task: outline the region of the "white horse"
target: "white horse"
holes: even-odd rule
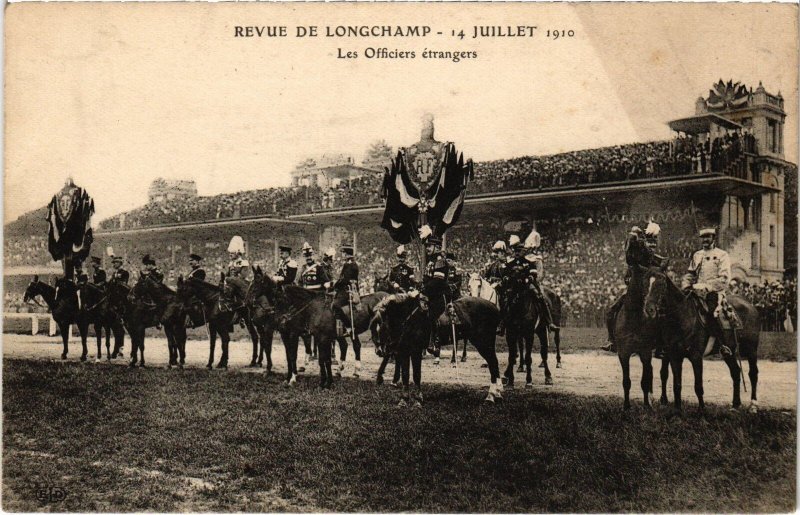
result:
[[[482,277],[477,273],[470,273],[469,278],[468,287],[470,292],[470,296],[481,298],[490,301],[499,307],[499,302],[497,293],[493,285]]]

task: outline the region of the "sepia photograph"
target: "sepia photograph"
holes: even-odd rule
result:
[[[4,6],[4,153],[2,379],[2,510],[7,512],[488,513],[786,513],[797,510],[798,3],[577,3],[53,2],[23,1]]]

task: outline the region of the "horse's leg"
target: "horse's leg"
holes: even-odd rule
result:
[[[395,357],[394,370],[392,384],[393,386],[397,386],[400,384],[401,376],[401,368],[400,364],[397,359]]]
[[[618,357],[621,365],[623,378],[622,382],[624,394],[624,409],[628,411],[631,407],[629,395],[631,387],[630,368],[630,355],[626,354],[619,354]]]
[[[228,356],[230,336],[228,332],[227,324],[221,326],[220,335],[222,351],[220,360],[217,365],[217,368],[228,368]]]
[[[526,388],[532,388],[532,361],[533,343],[534,337],[524,336],[525,348],[524,358],[521,358],[521,365],[523,361],[524,362],[526,374]]]
[[[703,360],[701,356],[694,359],[690,359],[692,365],[694,376],[694,387],[698,402],[699,408],[702,412],[704,409],[704,401],[703,397],[704,393],[703,382]]]
[[[396,358],[400,363],[402,380],[403,388],[403,392],[401,396],[401,404],[405,405],[405,398],[407,398],[409,394],[409,377],[410,355],[408,352],[404,351],[400,352]]]
[[[111,356],[112,360],[118,356],[122,357],[122,349],[124,341],[125,331],[123,326],[119,320],[115,320],[111,326],[115,341],[114,350]]]
[[[758,409],[757,389],[758,379],[758,371],[757,356],[754,350],[747,355],[748,365],[748,375],[750,379],[751,387],[751,398],[750,413],[756,413]]]
[[[525,353],[525,343],[524,339],[520,337],[516,341],[515,343],[517,351],[517,355],[519,358],[519,363],[517,371],[521,373],[525,372],[525,362],[524,358],[526,354]]]
[[[187,339],[185,323],[181,320],[175,323],[175,337],[178,343],[179,356],[180,356],[178,364],[179,368],[183,368],[185,363],[186,353],[186,341]]]
[[[549,345],[549,331],[543,324],[538,333],[540,344],[540,354],[545,374],[545,385],[552,385],[553,381],[548,361]]]
[[[728,367],[733,383],[733,400],[732,402],[733,408],[737,408],[741,407],[740,389],[741,371],[738,363],[736,357],[733,355],[724,358],[725,362]]]
[[[682,387],[682,371],[683,357],[679,356],[675,351],[675,355],[670,357],[670,361],[673,375],[673,384],[674,406],[678,412],[682,409],[681,389]]]
[[[556,349],[556,355],[557,361],[556,368],[561,368],[561,364],[560,343],[560,328],[554,330],[554,341]]]
[[[348,348],[348,343],[346,337],[342,336],[337,338],[336,341],[338,344],[340,352],[340,356],[339,363],[337,370],[335,373],[338,378],[344,373],[346,364],[346,360]],[[332,352],[335,356],[335,345],[334,343]]]
[[[206,368],[210,370],[213,369],[217,332],[216,325],[215,323],[208,323],[207,327],[209,332],[209,359]]]
[[[140,369],[145,367],[145,358],[144,353],[145,349],[146,327],[142,327],[141,329],[139,341],[139,350],[140,354],[139,365]]]
[[[669,377],[669,368],[670,364],[668,359],[661,359],[660,373],[662,390],[660,400],[661,405],[668,405],[667,388],[667,384]]]
[[[97,351],[96,361],[100,361],[102,357],[102,324],[99,322],[93,324],[95,331],[96,335]]]
[[[246,326],[251,338],[252,344],[252,355],[250,364],[247,366],[254,367],[258,366],[259,343],[260,341],[259,334],[255,327],[249,319],[249,317],[245,317],[245,322]]]
[[[174,340],[172,334],[168,325],[164,325],[164,330],[167,341],[169,358],[167,367],[168,369],[172,367],[174,363],[176,350]]]
[[[354,334],[352,338],[353,346],[353,351],[355,359],[353,377],[357,378],[360,376],[361,364],[361,343],[358,334]]]
[[[494,345],[495,334],[491,334],[486,338],[478,337],[470,339],[472,343],[481,357],[486,361],[490,374],[490,381],[489,392],[486,401],[493,402],[497,398],[502,399],[498,383],[498,379],[500,375],[499,370],[499,365]]]
[[[131,343],[131,356],[129,364],[130,367],[134,367],[138,363],[139,337],[139,332],[140,330],[138,326],[131,328],[129,325],[129,332]]]
[[[386,367],[389,361],[389,355],[387,351],[383,356],[376,375],[376,384],[383,384],[384,380],[383,376],[385,372]]]
[[[84,322],[78,324],[79,331],[82,345],[82,354],[79,361],[85,362],[87,358],[88,352],[87,342],[88,336],[88,332],[89,324]]]
[[[63,360],[67,359],[69,342],[69,338],[71,329],[71,324],[62,322],[59,322],[58,324],[62,339],[63,347],[61,358]]]
[[[288,373],[287,383],[290,387],[295,384],[298,371],[296,362],[297,360],[297,352],[299,339],[299,335],[295,333],[289,333],[285,339],[284,337],[284,343],[286,352]]]
[[[318,360],[320,379],[319,387],[324,389],[324,388],[328,387],[328,379],[327,375],[328,373],[327,362],[330,360],[331,346],[323,344],[318,346]],[[310,349],[307,348],[307,356]]]
[[[414,402],[414,406],[421,407],[423,399],[421,388],[421,371],[422,353],[422,349],[416,350],[416,349],[412,351],[411,359],[411,363],[413,367],[413,379],[415,386],[416,394],[416,398]]]
[[[107,322],[106,323],[103,328],[105,332],[106,356],[107,360],[111,360],[111,347],[110,343],[111,339],[111,323]]]
[[[267,360],[266,370],[268,373],[272,371],[273,365],[271,356],[274,334],[274,329],[270,327],[269,329],[265,328],[265,336],[262,340],[262,346],[264,346],[264,350]]]
[[[651,409],[651,399],[653,388],[653,374],[652,357],[649,351],[639,353],[640,360],[642,364],[642,375],[640,384],[643,392],[644,401],[644,405],[647,409]]]
[[[504,384],[509,388],[513,388],[514,378],[514,365],[516,364],[516,360],[518,345],[514,331],[508,329],[506,330],[507,340],[507,348],[509,356],[507,367],[504,373]]]

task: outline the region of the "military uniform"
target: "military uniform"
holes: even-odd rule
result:
[[[107,277],[105,269],[100,268],[95,268],[93,275],[92,281],[96,286],[101,288],[105,287],[107,281]]]
[[[111,276],[111,281],[121,283],[127,285],[130,277],[130,273],[126,270],[120,267],[114,270]]]
[[[414,269],[404,263],[399,263],[393,266],[389,274],[389,281],[393,286],[396,284],[395,288],[399,288],[403,294],[417,287],[417,282],[414,276]]]
[[[239,255],[228,263],[228,276],[245,280],[247,277],[247,272],[250,266],[248,260],[243,257]]]
[[[191,270],[187,276],[187,279],[193,279],[203,281],[205,281],[206,277],[206,273],[203,268],[198,266],[198,267]]]
[[[273,279],[280,284],[286,285],[287,284],[293,284],[296,280],[298,269],[297,263],[290,257],[288,257],[280,262],[275,275]]]
[[[204,309],[201,303],[197,302],[187,307],[186,319],[185,326],[192,328],[199,327],[205,324],[206,320],[205,319]],[[202,259],[199,255],[195,254],[190,255],[190,260],[197,261],[196,265],[192,264],[192,269],[187,276],[187,279],[199,281],[205,281],[206,277],[206,271],[198,264]]]
[[[313,262],[310,264],[305,264],[300,275],[300,285],[305,289],[321,293],[325,293],[325,284],[331,280],[325,268],[321,263]]]
[[[506,259],[502,257],[486,264],[481,272],[481,276],[495,287],[501,283],[506,264]]]

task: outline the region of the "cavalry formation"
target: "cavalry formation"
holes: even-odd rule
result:
[[[214,368],[217,337],[222,345],[216,368],[227,368],[230,336],[236,323],[247,329],[253,343],[251,366],[264,366],[271,373],[273,336],[279,332],[287,357],[286,386],[292,386],[315,354],[318,358],[321,388],[328,388],[345,370],[349,338],[355,355],[353,377],[361,376],[361,342],[359,336],[368,331],[382,362],[376,378],[380,384],[389,361],[395,359],[394,384],[403,383],[402,403],[421,404],[422,355],[429,351],[437,364],[443,346],[452,346],[451,362],[455,362],[460,342],[465,360],[467,341],[473,345],[486,363],[490,378],[487,402],[502,399],[501,384],[513,389],[515,370],[526,373],[526,386],[531,388],[533,338],[538,335],[546,385],[554,383],[548,361],[551,335],[556,346],[556,366],[561,367],[560,340],[561,301],[556,293],[538,285],[543,269],[539,235],[534,229],[522,239],[517,233],[492,245],[493,257],[481,273],[468,277],[469,296],[461,296],[462,273],[453,254],[442,250],[442,241],[432,234],[417,242],[425,248],[420,281],[407,261],[409,252],[402,244],[397,250],[398,263],[384,277],[375,277],[374,293],[360,296],[360,279],[353,246],[342,246],[343,263],[335,281],[332,248],[317,262],[312,246],[304,243],[302,268],[292,259],[290,246],[280,246],[281,260],[274,275],[246,261],[243,239],[234,236],[228,249],[232,260],[218,283],[207,282],[201,255],[189,255],[192,272],[179,279],[174,290],[163,284],[163,275],[149,255],[144,256],[138,280],[130,287],[130,274],[122,268],[123,258],[112,256],[113,272],[109,278],[92,257],[92,279],[77,266],[76,280],[62,276],[51,286],[34,278],[25,291],[25,302],[43,298],[60,330],[63,341],[62,359],[67,359],[70,324],[77,324],[83,345],[81,360],[86,360],[89,327],[93,325],[97,340],[97,360],[101,359],[103,334],[108,360],[120,356],[126,330],[131,339],[130,366],[145,366],[145,330],[154,326],[164,331],[168,344],[170,368],[185,366],[187,327],[206,327],[209,340],[208,369]],[[681,407],[681,371],[684,358],[693,365],[698,403],[703,406],[702,357],[718,351],[731,371],[734,407],[740,406],[741,357],[749,362],[752,410],[757,409],[757,354],[759,331],[758,312],[742,298],[724,293],[731,274],[728,254],[716,247],[712,228],[700,232],[703,248],[696,253],[680,288],[665,272],[667,260],[657,254],[660,228],[651,221],[644,230],[634,226],[625,241],[628,292],[608,310],[609,344],[604,349],[617,352],[623,373],[624,407],[630,408],[630,357],[637,353],[644,367],[641,382],[645,405],[650,405],[653,388],[652,356],[661,357],[662,403],[667,403],[666,384],[671,367],[675,407]],[[502,378],[495,348],[497,335],[505,335],[509,359]],[[303,339],[306,359],[298,366],[299,339]],[[333,364],[336,345],[341,350],[337,369]]]

